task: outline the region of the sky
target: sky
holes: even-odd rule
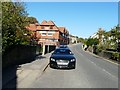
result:
[[[118,2],[26,2],[26,9],[29,15],[30,16],[35,17],[38,21],[40,23],[44,20],[50,21],[49,20],[55,21],[54,22],[57,26],[61,26],[66,27],[66,28],[69,32],[71,34],[79,37],[86,38],[90,37],[93,34],[98,31],[99,28],[103,28],[104,30],[108,31],[112,28],[118,24]]]

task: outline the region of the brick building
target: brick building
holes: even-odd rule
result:
[[[45,21],[45,20],[40,24],[31,24],[26,28],[29,30],[33,32],[32,36],[33,34],[36,40],[37,40],[38,44],[45,45],[50,45],[59,46],[61,44],[69,44],[69,34],[68,30],[64,27],[57,27],[53,21]]]

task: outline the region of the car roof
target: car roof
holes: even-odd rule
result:
[[[67,47],[67,45],[61,45],[58,47]]]
[[[71,50],[67,47],[68,48],[62,48],[59,47],[55,49],[62,49]]]

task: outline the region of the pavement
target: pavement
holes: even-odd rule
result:
[[[33,70],[37,70],[37,71],[39,74],[40,75],[44,72],[48,65],[49,61],[49,57],[51,53],[48,53],[43,56],[40,55],[35,58],[35,60],[29,63],[24,64],[20,65],[15,65],[17,66],[10,67],[6,69],[2,72],[2,87],[4,88],[5,87],[6,88],[10,86],[9,84],[10,82],[17,83],[17,80],[16,80],[19,76],[23,76],[19,78],[19,82],[20,81],[25,78],[27,74],[30,74]],[[13,87],[17,86],[15,85],[13,86],[11,87]]]

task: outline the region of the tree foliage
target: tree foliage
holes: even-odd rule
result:
[[[30,24],[33,24],[38,23],[37,19],[34,17],[28,17],[27,20]]]
[[[2,2],[2,43],[3,47],[2,48],[4,52],[9,46],[19,44],[25,44],[29,43],[29,38],[31,37],[27,36],[26,36],[23,34],[28,33],[29,33],[25,28],[26,25],[28,25],[27,18],[27,12],[25,10],[24,3],[18,2]]]
[[[78,42],[80,42],[84,43],[85,40],[82,38],[78,38]]]
[[[88,38],[85,43],[85,44],[89,46],[96,45],[100,42],[99,41],[97,38]]]
[[[109,31],[101,30],[99,28],[97,35],[98,35],[99,43],[99,47],[103,47],[105,49],[109,49],[107,48],[112,49],[116,49],[117,47],[117,45],[120,41],[120,28],[119,24],[113,28]]]

